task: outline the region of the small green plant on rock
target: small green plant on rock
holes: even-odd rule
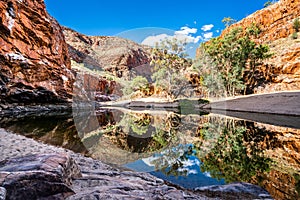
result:
[[[292,39],[297,39],[298,37],[298,33],[296,32],[295,31],[292,35]]]
[[[222,21],[224,24],[226,28],[233,24],[237,22],[238,21],[230,17],[224,17],[222,20]]]
[[[270,1],[272,0],[268,0],[264,5],[264,9],[265,8],[271,5],[272,5],[277,2],[279,1],[274,0]]]
[[[300,22],[299,18],[296,18],[293,23],[293,27],[295,31],[295,32],[299,32],[300,28]]]

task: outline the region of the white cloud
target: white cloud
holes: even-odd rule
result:
[[[213,32],[207,32],[209,33],[204,33],[203,36],[205,40],[208,40],[212,38],[213,36]]]
[[[160,35],[150,36],[149,36],[142,41],[142,43],[143,45],[154,46],[158,43],[162,41],[163,40],[168,39],[166,38],[170,37],[169,35],[165,34],[158,34]]]
[[[176,34],[174,36],[170,36],[169,39],[175,38],[180,41],[186,41],[188,43],[198,43],[201,38],[201,36],[198,36],[194,37],[190,35]]]
[[[210,24],[202,26],[201,30],[205,31],[209,31],[215,26],[213,24]]]
[[[180,35],[178,34],[186,35],[193,34],[197,33],[197,29],[195,28],[190,28],[186,26],[185,27],[181,27],[180,31],[175,31],[175,35]]]
[[[200,36],[194,36],[191,34],[196,34],[198,30],[195,28],[190,28],[186,26],[183,26],[179,31],[175,31],[174,34],[174,35],[161,34],[153,36],[150,36],[146,38],[142,41],[142,44],[151,46],[155,46],[155,45],[163,40],[167,39],[171,40],[175,38],[180,41],[185,41],[188,43],[197,43],[201,40],[204,39]]]

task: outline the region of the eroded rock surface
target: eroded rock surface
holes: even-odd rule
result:
[[[272,199],[272,197],[263,189],[258,186],[247,183],[234,183],[227,185],[202,187],[194,189],[197,191],[207,192],[207,195],[211,195],[215,197],[221,197],[227,195],[227,198],[233,199],[237,199],[239,195],[243,195],[244,200],[245,199]]]
[[[74,194],[70,186],[72,185],[72,178],[80,177],[81,175],[77,165],[75,164],[74,160],[65,154],[38,154],[36,155],[30,155],[8,159],[0,162],[0,183],[7,191],[7,199],[34,199],[43,197],[47,198],[51,197],[64,198],[70,195]]]
[[[5,200],[6,198],[6,189],[4,187],[0,187],[0,200]]]
[[[33,0],[5,0],[0,2],[0,66],[0,103],[5,104],[17,103],[21,104],[40,103],[51,103],[71,101],[72,95],[72,85],[75,77],[71,71],[70,60],[68,53],[68,48],[63,35],[62,29],[55,19],[54,19],[46,12],[44,1],[40,0],[35,1]]]
[[[78,71],[76,76],[76,80],[74,84],[73,95],[73,107],[79,107],[82,102],[86,108],[88,103],[93,103],[96,101],[109,101],[114,100],[121,95],[117,90],[117,82],[112,80],[109,80],[98,75],[93,74],[84,72],[85,71]]]

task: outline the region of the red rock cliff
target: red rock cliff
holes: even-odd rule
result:
[[[150,56],[149,47],[141,45],[129,40],[117,37],[97,36],[86,36],[68,28],[64,28],[64,34],[67,42],[69,46],[70,57],[78,63],[82,63],[88,68],[102,71],[103,70],[108,71],[118,77],[123,77],[129,79],[133,74],[140,75],[149,74],[150,67],[149,66],[150,60]]]
[[[258,42],[267,44],[270,46],[270,50],[274,55],[269,59],[264,61],[264,63],[257,69],[256,80],[248,85],[249,88],[252,88],[255,93],[265,93],[286,90],[300,90],[300,33],[298,33],[298,39],[292,39],[290,34],[294,33],[293,24],[294,20],[298,17],[300,17],[300,0],[280,0],[280,1],[261,10],[257,11],[226,29],[222,32],[221,36],[229,32],[233,28],[238,27],[247,28],[253,23],[259,24],[261,31]],[[200,49],[198,49],[196,56],[200,55]]]
[[[70,61],[68,53],[68,48],[63,35],[62,29],[55,19],[50,16],[45,9],[45,5],[43,0],[2,0],[0,3],[0,93],[0,103],[52,103],[69,101],[72,96],[72,85],[75,77],[71,71]]]
[[[249,27],[253,22],[259,25],[262,31],[259,37],[261,42],[268,43],[281,38],[285,38],[294,32],[293,25],[293,20],[300,16],[300,0],[280,0],[280,1],[261,10],[259,10],[238,22],[234,24],[227,29],[222,32],[222,35],[226,34],[229,30],[235,27],[240,27],[245,28]]]

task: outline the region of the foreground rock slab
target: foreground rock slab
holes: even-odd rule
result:
[[[233,184],[224,185],[218,186],[220,185],[215,186],[211,186],[196,188],[195,191],[201,192],[205,192],[207,196],[218,197],[222,198],[222,197],[226,196],[226,198],[235,199],[239,196],[241,195],[246,199],[273,199],[266,191],[258,186],[247,183],[231,183]]]
[[[31,155],[9,159],[0,162],[0,183],[7,191],[7,199],[34,199],[42,197],[53,198],[53,196],[63,198],[68,196],[74,194],[73,190],[69,187],[72,185],[72,179],[81,176],[81,174],[73,159],[65,154],[40,154],[35,155]]]
[[[0,187],[0,200],[5,200],[6,198],[6,189],[4,187]]]

